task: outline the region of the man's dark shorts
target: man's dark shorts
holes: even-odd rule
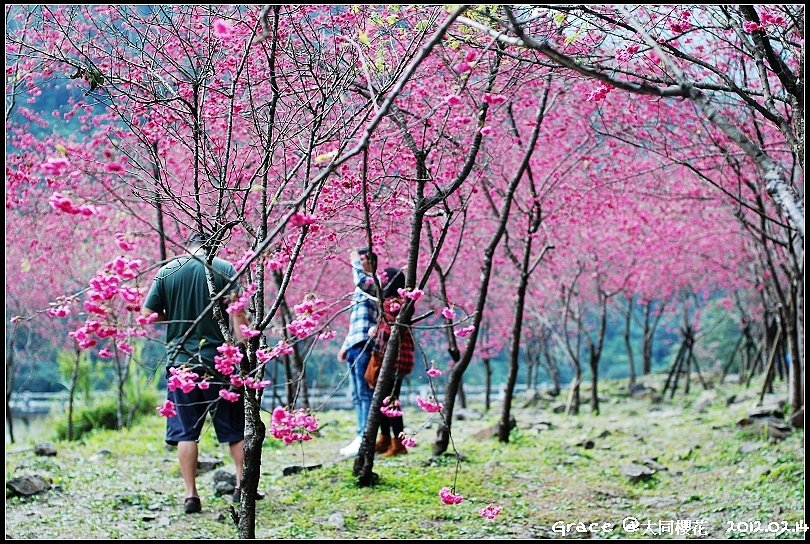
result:
[[[185,393],[180,389],[167,392],[167,399],[174,403],[177,414],[167,419],[166,442],[171,445],[176,445],[181,441],[198,441],[205,422],[207,413],[211,413],[216,434],[219,443],[234,443],[243,440],[245,423],[244,414],[244,391],[240,389],[236,391],[241,397],[237,402],[231,402],[219,397],[219,392],[223,385],[211,383],[210,387],[206,390],[201,390],[196,387],[190,393]]]

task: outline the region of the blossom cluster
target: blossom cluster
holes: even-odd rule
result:
[[[216,370],[225,376],[229,376],[234,373],[235,368],[241,363],[243,355],[237,346],[226,343],[216,348],[220,355],[214,357],[215,367]]]
[[[181,390],[187,394],[197,387],[204,390],[209,387],[209,383],[204,381],[199,383],[195,382],[200,375],[183,366],[182,366],[180,367],[169,367],[169,373],[170,375],[167,381],[169,391]]]
[[[638,44],[632,44],[626,48],[621,50],[616,51],[615,56],[617,61],[621,63],[629,61],[635,54],[639,51],[640,47]]]
[[[312,439],[312,433],[318,430],[318,423],[315,417],[307,411],[303,409],[289,410],[278,405],[273,411],[271,419],[271,423],[270,434],[275,438],[283,440],[287,444],[297,441],[308,441]]]
[[[397,290],[399,296],[403,298],[412,300],[416,301],[420,299],[424,294],[423,290],[419,289],[415,289],[411,290],[401,288]]]
[[[452,489],[448,487],[444,487],[439,491],[439,496],[442,503],[449,505],[460,504],[463,500],[463,496],[460,494],[456,494]]]
[[[311,214],[306,214],[301,212],[297,212],[290,217],[289,224],[294,227],[300,227],[312,225],[316,223],[318,219],[317,215]]]
[[[219,392],[219,396],[223,399],[230,402],[236,402],[240,399],[240,395],[238,393],[230,391],[222,388]]]
[[[486,507],[481,508],[479,511],[480,515],[486,518],[491,520],[495,518],[502,510],[502,506],[493,503],[489,503]]]
[[[460,338],[464,338],[470,334],[475,330],[475,326],[470,325],[472,326],[465,327],[455,331],[454,335]]]
[[[387,397],[382,401],[382,405],[380,409],[381,413],[391,418],[396,417],[402,416],[404,414],[400,408],[400,402],[398,398]]]
[[[668,25],[671,31],[676,34],[680,34],[685,32],[692,28],[692,25],[689,19],[691,18],[691,12],[685,9],[684,10],[676,11],[677,18],[671,19]]]
[[[256,351],[257,359],[262,363],[267,363],[272,359],[293,353],[293,347],[284,340],[280,340],[272,349],[268,350],[264,349],[260,349]]]
[[[156,408],[157,412],[162,416],[168,418],[176,416],[176,411],[175,406],[170,400],[166,400],[164,404]]]
[[[753,21],[747,21],[743,22],[743,30],[747,33],[751,33],[763,30],[772,25],[780,26],[784,26],[786,22],[785,18],[783,16],[776,14],[776,15],[765,12],[761,14],[760,19],[761,23],[757,23]]]
[[[238,271],[242,269],[246,264],[255,254],[255,252],[251,250],[247,250],[234,264],[234,269]]]
[[[289,261],[289,256],[282,252],[275,252],[267,258],[266,264],[269,269],[274,271],[284,269],[285,263]]]
[[[73,215],[77,215],[79,214],[88,217],[97,213],[96,207],[89,205],[76,206],[70,199],[55,191],[50,198],[49,203],[54,209]]]
[[[230,381],[231,385],[238,388],[243,386],[248,388],[257,390],[265,388],[271,384],[271,380],[256,380],[250,376],[243,377],[236,374],[230,375]]]
[[[604,83],[599,83],[597,87],[588,94],[586,98],[587,102],[598,102],[604,100],[609,92],[613,89],[613,87]]]
[[[429,413],[435,413],[440,412],[443,408],[443,403],[433,400],[427,400],[420,398],[422,397],[417,396],[415,400],[418,406],[423,410]]]
[[[292,335],[301,338],[305,338],[314,332],[318,327],[320,323],[320,318],[329,311],[324,305],[322,300],[311,295],[307,295],[303,302],[294,306],[296,313],[296,319],[287,325],[287,328]]]
[[[145,330],[130,328],[120,331],[116,320],[109,315],[114,306],[113,302],[116,297],[122,298],[126,311],[139,312],[142,294],[139,289],[124,285],[125,281],[136,278],[143,262],[138,259],[130,259],[120,256],[108,262],[104,266],[90,281],[90,289],[87,291],[83,305],[88,314],[92,315],[79,329],[70,332],[69,336],[75,339],[80,349],[84,350],[92,348],[98,344],[96,339],[115,338],[117,348],[125,353],[132,353],[133,349],[127,339],[133,336],[142,337],[146,335]],[[71,312],[68,306],[64,304],[47,310],[50,317],[65,317]],[[111,357],[113,353],[105,348],[98,353],[103,358]],[[155,313],[152,321],[158,317]],[[142,324],[140,319],[137,323]]]
[[[247,306],[250,300],[250,298],[258,289],[255,284],[250,284],[245,289],[241,295],[234,301],[229,304],[225,311],[229,314],[232,314],[244,310]]]
[[[433,367],[431,367],[426,371],[428,376],[432,378],[441,376],[443,373],[440,369]]]
[[[135,243],[125,234],[118,231],[115,235],[115,239],[116,243],[121,250],[126,251],[130,251],[135,249]]]

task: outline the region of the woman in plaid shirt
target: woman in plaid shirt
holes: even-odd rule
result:
[[[404,423],[399,401],[400,392],[403,379],[412,371],[415,362],[414,347],[414,341],[409,327],[400,327],[400,340],[397,358],[395,362],[395,378],[389,389],[382,391],[385,400],[381,409],[383,416],[380,426],[380,434],[376,442],[375,451],[386,457],[408,453],[402,442],[401,435],[404,430]],[[405,287],[405,277],[401,269],[395,268],[385,268],[387,279],[384,290],[383,315],[379,322],[376,334],[374,351],[384,353],[391,331],[391,326],[395,321],[404,300],[398,294],[398,290]]]

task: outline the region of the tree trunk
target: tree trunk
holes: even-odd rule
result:
[[[596,341],[592,341],[588,332],[589,352],[589,364],[592,375],[591,406],[593,414],[599,414],[599,401],[597,392],[598,386],[598,365],[601,358],[601,352],[603,348],[606,331],[607,311],[607,303],[610,296],[600,288],[599,292],[600,304],[600,324]]]
[[[10,404],[10,399],[13,391],[14,363],[14,343],[18,329],[18,323],[14,322],[11,334],[7,338],[7,345],[5,361],[6,391],[5,407],[6,409],[6,422],[8,426],[10,442],[15,443],[13,423],[13,416]]]
[[[580,399],[580,386],[582,378],[581,366],[577,359],[574,363],[574,376],[572,382],[566,409],[566,414],[571,415],[576,415],[579,413]]]
[[[461,383],[461,377],[472,359],[483,314],[492,270],[494,253],[503,236],[516,189],[524,175],[538,139],[540,129],[546,104],[547,93],[538,109],[535,126],[527,150],[520,165],[510,183],[503,197],[498,226],[484,252],[484,263],[482,264],[474,319],[473,324],[475,328],[468,339],[465,351],[459,363],[455,365],[450,373],[445,391],[444,404],[442,411],[442,418],[433,447],[433,455],[440,455],[446,451],[449,445],[455,398]]]
[[[375,451],[375,441],[382,417],[386,417],[381,412],[384,391],[389,391],[394,381],[396,372],[395,365],[398,355],[402,323],[409,323],[413,314],[414,304],[410,301],[404,305],[391,329],[391,333],[385,351],[377,385],[374,391],[364,432],[359,450],[353,466],[353,475],[358,476],[358,485],[362,487],[372,486],[377,483],[379,477],[373,470]]]
[[[485,369],[485,412],[489,411],[491,407],[491,398],[492,376],[492,371],[489,358],[484,358],[483,362]]]
[[[81,351],[77,345],[76,352],[76,357],[71,374],[69,390],[67,421],[67,440],[69,441],[73,440],[74,434],[74,424],[73,419],[74,401],[81,359]]]
[[[258,488],[261,471],[261,450],[266,431],[265,426],[260,417],[260,398],[259,391],[249,388],[244,388],[245,415],[244,467],[242,481],[238,483],[241,490],[241,500],[239,508],[238,524],[239,537],[243,539],[255,539],[255,498]]]
[[[636,376],[634,362],[634,358],[631,340],[631,321],[633,309],[633,297],[631,296],[628,300],[628,306],[625,318],[625,327],[624,336],[626,348],[628,356],[628,369],[629,373],[628,378],[628,390],[636,381]]]
[[[124,388],[128,373],[124,369],[121,362],[121,355],[116,346],[115,351],[115,365],[117,376],[117,398],[116,411],[117,419],[116,426],[117,430],[121,430],[124,425]],[[126,354],[124,356],[126,359]]]
[[[556,360],[552,359],[552,358],[547,349],[544,353],[546,360],[546,367],[548,371],[550,378],[552,382],[552,392],[555,396],[559,395],[561,391],[561,387],[559,374],[559,370],[557,366]]]
[[[590,353],[589,356],[589,364],[592,375],[591,399],[590,400],[592,413],[599,414],[598,383],[598,365],[599,359],[598,354]]]
[[[511,429],[510,423],[511,407],[515,386],[519,369],[519,359],[520,343],[523,315],[523,308],[525,300],[525,288],[528,275],[523,272],[518,291],[518,298],[515,310],[515,316],[512,334],[512,339],[510,351],[509,368],[507,380],[504,393],[504,398],[501,417],[498,428],[498,440],[503,443],[508,443]]]
[[[803,428],[804,396],[804,373],[803,362],[800,356],[798,349],[797,323],[798,319],[794,308],[785,308],[785,313],[793,313],[784,319],[786,328],[784,336],[787,343],[786,352],[789,356],[789,398],[791,406],[790,424],[797,428]],[[798,299],[794,294],[793,300]]]
[[[519,369],[519,358],[525,300],[529,276],[532,244],[532,234],[539,228],[540,216],[539,212],[535,214],[534,208],[529,217],[529,226],[524,240],[523,255],[520,264],[520,279],[516,291],[516,300],[509,360],[509,370],[504,395],[504,399],[501,418],[498,429],[498,440],[503,443],[508,443],[511,429],[511,405]]]
[[[650,316],[652,309],[652,301],[648,301],[645,307],[643,329],[644,327],[643,335],[642,354],[643,358],[642,365],[642,374],[646,376],[651,373],[652,350],[652,342],[654,333],[654,329],[651,327]]]
[[[160,170],[158,162],[159,161],[158,146],[157,142],[153,142],[151,147],[153,160],[152,169],[152,173],[155,184],[155,199],[153,203],[156,210],[156,223],[155,227],[159,237],[159,241],[160,261],[167,261],[166,239],[163,221],[163,213],[161,199],[157,197],[158,193],[157,187],[160,185]]]

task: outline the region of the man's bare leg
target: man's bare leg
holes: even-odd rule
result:
[[[199,496],[196,486],[196,473],[198,461],[198,446],[196,441],[180,441],[177,445],[178,456],[180,467],[186,490],[186,498]]]

